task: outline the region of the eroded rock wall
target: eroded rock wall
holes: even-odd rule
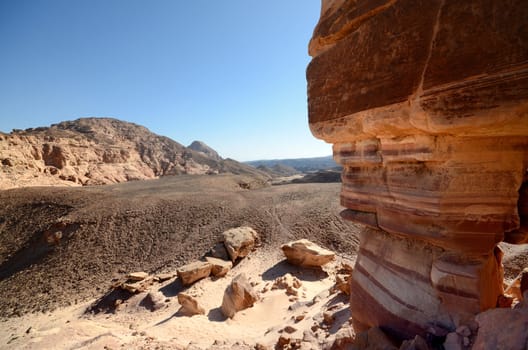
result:
[[[363,235],[357,265],[353,275],[351,305],[354,319],[364,326],[382,326],[403,337],[426,331],[433,325],[451,329],[462,319],[494,306],[502,290],[501,254],[495,244],[503,240],[519,243],[526,242],[528,141],[528,3],[521,1],[392,0],[322,1],[321,17],[308,48],[313,58],[307,70],[310,129],[315,136],[333,144],[335,160],[343,166],[341,201],[345,209],[343,217],[371,226]]]

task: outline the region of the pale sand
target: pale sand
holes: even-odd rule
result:
[[[341,257],[324,267],[324,271],[305,269],[292,266],[284,261],[280,250],[262,250],[254,252],[231,270],[226,277],[214,280],[208,277],[185,290],[194,296],[206,311],[205,315],[183,316],[178,315],[179,306],[176,295],[179,290],[173,279],[161,284],[155,283],[149,290],[163,292],[168,301],[165,308],[153,312],[140,305],[146,293],[137,294],[126,301],[122,309],[110,314],[85,315],[85,311],[94,301],[56,310],[46,314],[29,314],[0,323],[0,349],[105,349],[185,349],[230,348],[237,344],[242,348],[252,348],[259,343],[273,348],[281,334],[286,334],[293,339],[303,339],[304,330],[316,336],[311,339],[311,348],[322,348],[331,344],[338,328],[349,327],[348,298],[343,294],[329,292],[335,281],[335,272],[340,263]],[[252,307],[237,313],[233,319],[225,319],[220,310],[224,290],[233,277],[244,272],[262,298]],[[274,279],[289,272],[302,281],[297,302],[282,289],[271,290]],[[322,312],[329,309],[337,318],[328,328],[323,321]],[[288,324],[296,329],[290,334],[282,331]],[[296,322],[294,318],[304,314],[304,319]],[[309,331],[315,323],[320,326],[313,331]]]

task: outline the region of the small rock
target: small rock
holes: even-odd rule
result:
[[[141,281],[147,278],[148,277],[148,273],[141,271],[139,272],[134,272],[130,273],[126,276],[128,280],[135,281]]]
[[[471,335],[471,331],[468,326],[464,325],[460,325],[456,330],[457,331],[455,332],[464,337],[469,337]]]
[[[293,327],[288,325],[289,326],[287,326],[282,330],[285,332],[289,334],[291,334],[297,331],[297,329]]]
[[[157,274],[155,277],[159,282],[163,282],[170,279],[174,277],[174,275],[170,273],[160,273],[162,274]]]
[[[231,261],[228,261],[212,257],[206,257],[206,261],[210,263],[212,266],[211,270],[211,274],[216,277],[222,277],[226,275],[228,271],[232,268],[233,265]]]
[[[418,335],[416,335],[414,339],[410,340],[405,340],[401,345],[399,349],[400,350],[428,350],[430,349],[427,343],[423,338]]]
[[[463,341],[462,337],[458,334],[454,332],[447,334],[446,338],[444,342],[444,348],[447,350],[463,350]]]
[[[297,323],[304,319],[305,317],[305,315],[296,315],[294,319],[296,323]]]
[[[178,297],[178,302],[180,303],[181,307],[180,312],[185,315],[188,316],[199,315],[199,314],[203,315],[205,314],[205,310],[200,306],[199,305],[196,299],[189,295],[185,293],[179,293],[177,297]]]
[[[221,307],[223,314],[227,317],[232,318],[235,314],[237,312],[252,306],[259,299],[258,295],[251,286],[244,274],[238,274],[232,281],[225,290]]]
[[[224,244],[227,251],[232,261],[235,262],[238,258],[242,258],[247,256],[255,247],[257,238],[258,237],[257,232],[250,227],[239,227],[228,230],[223,233]]]
[[[298,290],[302,285],[301,281],[289,273],[288,273],[283,276],[276,278],[271,288],[272,290],[279,289],[285,289],[286,295],[294,296],[298,296]]]
[[[211,272],[212,267],[211,263],[207,262],[200,261],[196,261],[189,264],[183,266],[177,269],[178,276],[181,280],[184,286],[188,286],[197,281],[204,278],[209,276]]]
[[[468,347],[470,345],[470,341],[469,337],[464,337],[463,339],[463,343],[464,347]]]
[[[350,285],[349,281],[350,279],[350,275],[342,274],[337,274],[336,277],[336,282],[334,288],[347,295],[350,295]]]
[[[291,264],[304,267],[319,267],[335,259],[335,253],[329,250],[325,249],[306,239],[302,239],[297,241],[287,243],[281,247],[287,259]]]
[[[210,254],[212,257],[224,260],[230,260],[230,258],[226,248],[223,242],[219,242],[210,250]]]
[[[332,325],[333,324],[335,319],[333,314],[329,312],[324,312],[323,315],[323,322],[328,325]]]

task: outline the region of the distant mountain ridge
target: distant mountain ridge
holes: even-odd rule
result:
[[[98,118],[92,117],[63,122],[46,127],[31,128],[24,130],[14,130],[10,134],[0,133],[0,189],[18,187],[48,185],[96,185],[157,178],[161,176],[188,174],[217,174],[221,173],[248,174],[268,179],[269,176],[248,165],[229,159],[223,159],[212,149],[200,141],[193,142],[190,149],[167,137],[158,135],[139,125],[111,118]]]
[[[257,168],[263,166],[263,167],[272,168],[278,166],[282,166],[292,168],[299,172],[303,173],[321,170],[334,169],[340,168],[340,166],[336,163],[331,155],[329,156],[320,157],[304,158],[282,159],[248,161],[243,163],[253,166]]]

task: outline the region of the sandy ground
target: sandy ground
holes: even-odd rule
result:
[[[9,319],[1,323],[0,338],[0,349],[113,349],[124,348],[153,349],[184,349],[253,348],[257,344],[274,347],[282,333],[293,339],[305,339],[304,348],[320,349],[331,345],[339,329],[348,327],[349,312],[347,296],[343,293],[329,292],[335,281],[335,271],[342,261],[340,257],[320,270],[295,267],[285,261],[281,251],[263,248],[254,252],[240,262],[225,277],[217,279],[206,278],[185,289],[174,279],[152,286],[150,290],[162,292],[165,297],[165,307],[153,312],[141,304],[147,292],[135,295],[126,301],[118,311],[94,314],[85,311],[96,301],[90,301],[74,306],[59,309],[50,313],[30,314]],[[232,278],[240,273],[244,273],[260,295],[260,300],[252,307],[237,313],[233,319],[226,319],[219,309],[225,288]],[[206,311],[205,315],[183,316],[178,312],[180,306],[175,295],[183,290],[194,296]],[[288,273],[296,277],[303,283],[297,297],[288,296],[284,289],[270,289],[275,279]],[[335,319],[330,325],[325,324],[322,313],[328,310],[334,315]]]

